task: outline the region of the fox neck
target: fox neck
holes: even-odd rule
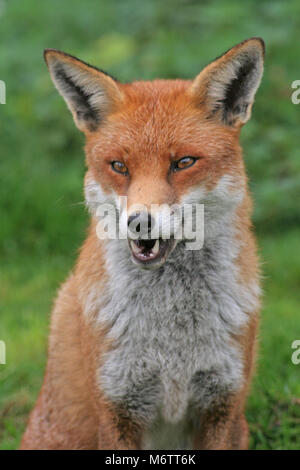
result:
[[[240,236],[240,232],[249,232],[250,220],[248,214],[248,201],[246,197],[241,204],[229,215],[220,213],[212,219],[209,213],[205,217],[204,242],[202,249],[196,250],[190,250],[186,249],[185,241],[179,241],[177,245],[163,266],[155,270],[144,270],[132,263],[127,240],[105,240],[104,245],[104,256],[107,273],[111,283],[113,297],[117,298],[116,291],[120,293],[120,298],[129,297],[131,290],[133,296],[137,296],[141,299],[144,294],[148,297],[149,287],[153,288],[153,295],[151,301],[155,309],[162,310],[162,299],[154,293],[162,288],[166,293],[169,289],[171,297],[176,292],[176,279],[184,279],[184,286],[194,282],[199,276],[205,278],[206,276],[212,280],[219,280],[230,289],[230,285],[237,284],[239,277],[239,258],[244,245],[244,238]],[[197,290],[195,285],[196,290],[188,289],[182,295],[193,295]],[[176,294],[171,303],[168,294],[165,301],[169,306],[175,302]],[[257,279],[252,279],[251,284],[255,285]],[[252,286],[245,289],[252,291]]]
[[[231,390],[240,388],[242,377],[242,364],[238,350],[232,346],[232,335],[239,335],[249,320],[249,312],[256,308],[257,296],[257,286],[255,282],[242,287],[239,283],[239,272],[236,260],[240,253],[241,245],[236,234],[238,221],[234,223],[237,213],[233,213],[226,224],[221,216],[218,224],[212,227],[208,225],[203,248],[199,250],[186,250],[184,242],[179,242],[164,265],[160,268],[152,271],[142,270],[132,263],[126,240],[108,240],[105,245],[105,259],[108,278],[99,317],[100,323],[108,326],[108,338],[118,346],[116,350],[109,353],[103,367],[99,369],[99,381],[102,385],[106,394],[114,401],[119,399],[119,391],[125,408],[134,412],[136,397],[132,400],[128,392],[131,388],[131,371],[137,374],[133,382],[138,384],[146,370],[136,367],[136,360],[149,357],[148,369],[160,357],[164,372],[161,379],[168,393],[163,395],[165,402],[164,418],[175,422],[181,419],[186,411],[188,402],[186,395],[190,381],[198,369],[215,370],[219,387]],[[175,374],[183,388],[179,394],[179,406],[173,407],[173,400],[166,399],[172,391],[170,379]],[[155,408],[160,400],[151,398],[154,408],[149,409],[142,400],[140,409],[142,419],[151,421],[156,414]],[[207,394],[198,390],[196,396],[202,393],[201,406],[208,406]],[[178,353],[178,337],[187,356],[181,357]],[[198,358],[196,364],[191,363],[190,357]],[[191,339],[196,335],[199,339],[195,344]],[[215,345],[214,338],[218,338],[219,344]],[[119,388],[116,395],[116,380]],[[165,368],[167,364],[171,364],[171,368]]]

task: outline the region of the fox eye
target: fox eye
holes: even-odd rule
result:
[[[123,163],[119,161],[112,161],[111,164],[112,169],[116,172],[124,175],[128,175],[128,170],[127,166]]]
[[[186,156],[177,161],[173,162],[172,163],[171,167],[172,171],[176,171],[185,169],[191,167],[197,160],[197,158],[195,157]]]

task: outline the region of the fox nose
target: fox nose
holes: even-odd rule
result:
[[[138,233],[141,237],[146,235],[150,233],[154,226],[154,220],[152,216],[147,212],[136,212],[136,213],[129,216],[128,219],[128,229],[129,227],[132,232],[134,232]]]

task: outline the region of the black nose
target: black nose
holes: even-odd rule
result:
[[[138,212],[128,217],[128,226],[132,232],[136,232],[141,236],[145,235],[150,233],[154,226],[154,220],[148,212]]]

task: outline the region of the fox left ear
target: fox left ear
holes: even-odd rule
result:
[[[234,47],[210,64],[198,75],[194,81],[190,91],[198,106],[205,106],[209,117],[218,119],[225,124],[232,126],[239,127],[247,122],[251,115],[251,109],[254,101],[254,97],[262,78],[263,71],[264,51],[265,49],[263,40],[259,38],[252,38],[242,42]]]
[[[75,122],[78,128],[84,132],[92,132],[98,129],[102,122],[109,113],[113,112],[123,99],[123,95],[120,84],[114,79],[103,71],[89,65],[73,56],[57,50],[51,49],[46,49],[44,53],[45,60],[49,69],[51,77],[56,87],[66,102],[68,107],[72,113]]]

